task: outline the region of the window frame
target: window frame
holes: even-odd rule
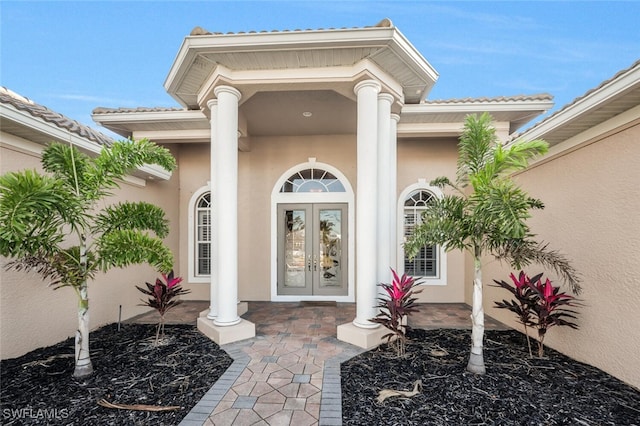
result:
[[[405,238],[404,234],[405,226],[405,202],[415,193],[419,191],[426,191],[430,193],[435,197],[439,199],[443,198],[443,193],[439,188],[428,185],[425,179],[420,179],[418,182],[408,186],[402,191],[398,199],[397,206],[398,227],[397,228],[398,243],[397,250],[397,264],[399,273],[405,273],[405,257],[404,246]],[[437,260],[436,269],[437,273],[435,277],[421,276],[415,277],[424,285],[442,286],[447,285],[447,252],[440,246],[436,246]]]
[[[198,217],[197,217],[199,210],[198,205],[201,199],[209,193],[210,207],[213,201],[210,185],[208,184],[196,190],[191,197],[189,202],[188,223],[188,281],[191,283],[210,283],[212,275],[198,274],[197,265],[199,259],[197,247],[200,242],[197,237],[198,227]],[[213,241],[213,228],[210,232],[211,242]],[[210,216],[210,227],[212,224],[212,219]],[[210,265],[210,270],[213,270],[213,265]]]

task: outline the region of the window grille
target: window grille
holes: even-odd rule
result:
[[[211,222],[211,213],[210,209],[211,203],[210,192],[205,192],[197,201],[195,211],[196,218],[195,253],[195,276],[210,276],[211,272],[211,241],[212,237]]]
[[[439,277],[439,251],[437,246],[433,245],[425,245],[411,261],[405,253],[404,260],[404,270],[406,274],[415,277],[422,277],[435,278]],[[406,198],[404,205],[404,236],[406,240],[412,233],[414,228],[422,222],[422,214],[429,203],[436,199],[434,194],[426,190],[421,189],[413,192]]]
[[[338,178],[329,172],[321,169],[309,168],[295,173],[287,179],[281,188],[280,193],[302,193],[306,192],[310,193],[333,192],[346,192],[344,187]]]

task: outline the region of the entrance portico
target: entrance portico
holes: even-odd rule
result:
[[[355,205],[355,258],[332,261],[351,269],[355,263],[355,289],[345,280],[353,277],[353,273],[346,273],[337,278],[344,279],[344,285],[333,293],[330,286],[310,293],[303,289],[286,290],[285,274],[276,271],[276,300],[289,295],[300,295],[295,299],[356,300],[357,312],[353,322],[339,328],[338,337],[362,346],[357,337],[361,330],[367,335],[365,346],[378,344],[382,330],[372,331],[380,326],[370,321],[376,314],[377,283],[388,282],[390,268],[396,268],[395,255],[390,248],[396,245],[391,239],[396,223],[395,189],[394,182],[395,165],[391,165],[389,159],[396,159],[396,136],[391,134],[393,118],[391,113],[393,104],[402,100],[389,93],[380,93],[383,87],[381,82],[372,78],[355,82],[353,89],[356,99],[356,129],[357,185]],[[209,87],[215,97],[206,101],[211,123],[211,194],[213,239],[211,250],[211,305],[207,316],[199,318],[199,327],[213,336],[214,340],[227,341],[223,335],[246,338],[254,333],[252,325],[239,317],[237,308],[238,282],[238,137],[238,107],[243,93],[234,87],[232,79],[226,78],[226,84]],[[310,253],[308,257],[302,256],[302,268],[317,271],[317,254]],[[279,249],[271,264],[281,270],[286,257],[283,250]],[[338,231],[345,243],[349,241],[346,225]],[[330,205],[348,222],[348,207],[338,211],[334,205]],[[282,232],[277,230],[279,217],[276,215],[276,234],[282,239]],[[352,244],[344,253],[353,256],[354,252]],[[284,213],[297,211],[277,209],[277,214]]]
[[[350,244],[345,260],[329,259],[341,267],[346,266],[344,287],[309,290],[297,281],[285,282],[290,274],[318,272],[318,255],[313,246],[307,251],[296,250],[297,258],[290,266],[285,261],[288,252],[281,248],[273,249],[283,237],[278,231],[279,217],[271,218],[272,233],[277,237],[271,243],[271,276],[277,279],[272,285],[272,300],[282,300],[298,294],[297,300],[316,300],[356,301],[357,313],[346,334],[338,332],[338,337],[353,340],[349,336],[362,330],[368,334],[379,326],[369,320],[376,315],[377,283],[389,281],[390,268],[396,268],[395,244],[396,212],[396,142],[394,113],[399,113],[405,101],[407,85],[411,81],[411,98],[420,99],[431,88],[437,74],[386,20],[379,25],[355,31],[347,30],[285,34],[269,37],[244,34],[223,37],[196,30],[185,41],[165,85],[178,100],[201,110],[210,118],[212,228],[210,309],[206,317],[200,318],[199,327],[213,327],[221,333],[235,328],[241,321],[237,312],[239,250],[238,239],[238,149],[250,151],[259,118],[254,115],[257,111],[269,115],[278,100],[290,100],[290,105],[277,104],[280,115],[287,117],[290,109],[300,102],[317,107],[316,111],[295,111],[304,117],[319,116],[334,108],[351,110],[346,115],[333,117],[334,132],[355,135],[356,170],[355,183],[347,181],[348,186],[355,188],[355,205],[344,209],[345,225],[338,233],[345,233],[340,242]],[[310,119],[300,125],[307,128],[295,132],[302,134],[332,134]],[[272,214],[295,215],[299,222],[307,207],[287,210],[273,206]],[[319,54],[341,54],[345,58],[338,61],[324,62],[308,54],[310,49]],[[251,49],[237,49],[231,54],[227,50],[233,39],[251,44]],[[323,263],[325,277],[332,277],[335,272]],[[290,63],[292,51],[299,52],[295,67]],[[283,55],[280,65],[272,63],[278,51]],[[269,104],[270,111],[255,106]],[[387,39],[381,47],[379,36]],[[268,54],[271,64],[263,62]]]

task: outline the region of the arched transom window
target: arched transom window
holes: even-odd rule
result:
[[[404,262],[404,271],[409,275],[415,277],[439,277],[440,272],[439,259],[439,250],[436,245],[422,247],[417,255],[411,261],[405,253]],[[422,213],[426,208],[429,203],[436,199],[436,196],[428,190],[421,189],[412,192],[405,200],[404,205],[404,234],[405,238],[409,237],[416,226],[422,222]]]
[[[299,171],[290,176],[282,186],[280,190],[281,193],[300,193],[345,192],[345,188],[338,178],[326,170],[314,168]]]
[[[205,192],[197,199],[195,207],[195,236],[194,240],[195,244],[195,276],[209,276],[211,273],[211,213],[210,209],[211,203],[211,197],[210,192]]]

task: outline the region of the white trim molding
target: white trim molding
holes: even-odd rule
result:
[[[309,158],[307,162],[296,165],[284,172],[274,185],[271,195],[271,249],[270,265],[271,287],[271,301],[322,301],[355,302],[355,240],[354,236],[355,224],[355,200],[353,188],[345,175],[336,168],[328,164],[317,162],[315,158]],[[348,291],[346,296],[286,296],[277,294],[277,275],[278,271],[277,254],[277,240],[278,236],[277,221],[277,205],[283,203],[346,203],[348,208],[348,232],[347,263]],[[346,192],[304,193],[281,193],[280,191],[287,179],[297,172],[311,168],[324,170],[334,175],[344,186]]]
[[[196,231],[195,214],[195,206],[197,201],[206,193],[211,191],[210,181],[207,185],[200,187],[194,192],[189,201],[188,210],[188,283],[211,283],[211,276],[196,276],[195,260],[195,243],[196,245],[195,236]],[[212,230],[211,238],[214,239],[213,230]],[[213,201],[213,197],[211,197],[212,203]]]
[[[397,203],[397,234],[398,238],[397,245],[397,271],[400,275],[404,273],[404,259],[405,255],[404,248],[404,204],[407,197],[412,193],[419,190],[425,190],[431,192],[438,198],[443,198],[443,193],[440,188],[429,185],[426,180],[421,178],[416,182],[406,187],[400,194]],[[421,285],[443,286],[447,285],[447,253],[440,245],[438,248],[438,277],[419,277]]]

